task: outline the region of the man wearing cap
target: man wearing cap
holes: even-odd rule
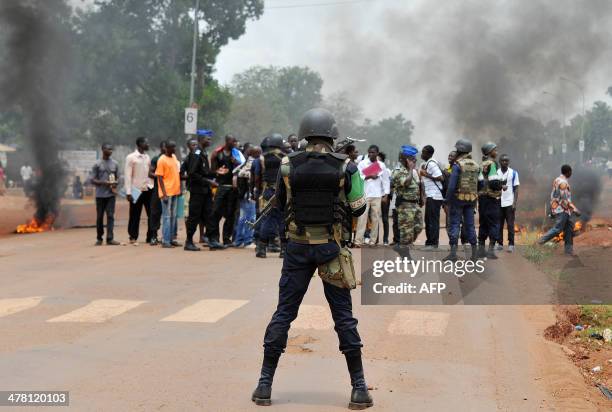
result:
[[[297,317],[299,308],[311,280],[317,269],[323,281],[323,289],[331,311],[339,341],[339,349],[345,356],[352,386],[349,409],[363,409],[374,405],[365,380],[361,352],[362,343],[357,328],[357,321],[353,316],[350,289],[356,286],[355,281],[345,285],[330,272],[332,265],[340,264],[340,256],[350,261],[350,252],[344,247],[351,236],[344,229],[346,219],[362,214],[365,210],[363,182],[355,165],[349,162],[346,155],[334,153],[333,143],[339,134],[333,114],[324,109],[310,109],[300,123],[299,137],[308,141],[304,151],[291,153],[283,158],[277,183],[276,196],[278,206],[285,214],[289,240],[279,283],[279,294],[277,308],[266,330],[264,338],[264,355],[259,382],[251,398],[257,405],[270,405],[273,379],[281,355],[286,348],[290,324]],[[339,272],[343,280],[346,274],[342,268]]]
[[[479,214],[479,228],[478,237],[479,249],[478,253],[481,258],[497,259],[494,250],[495,244],[498,240],[500,223],[502,182],[498,173],[497,154],[497,145],[491,141],[483,145],[481,149],[483,156],[483,160],[479,177],[480,184],[478,208]],[[485,246],[487,238],[489,239],[489,247],[487,251]]]
[[[409,246],[412,245],[422,230],[422,213],[420,208],[423,206],[423,196],[421,188],[419,174],[416,170],[416,156],[418,151],[415,147],[408,145],[402,145],[400,153],[400,165],[399,169],[394,170],[391,180],[391,184],[396,194],[396,206],[398,218],[399,233],[400,233],[399,245],[396,244],[395,248],[402,256],[409,257]]]
[[[468,240],[471,245],[471,260],[477,260],[477,243],[474,220],[474,210],[476,201],[478,198],[478,188],[479,184],[478,179],[480,168],[476,162],[471,158],[472,145],[470,141],[466,139],[459,139],[455,145],[457,155],[451,167],[451,173],[446,194],[446,203],[448,207],[450,217],[449,222],[450,227],[448,231],[451,250],[445,260],[455,261],[458,259],[457,252],[461,224],[465,230]]]

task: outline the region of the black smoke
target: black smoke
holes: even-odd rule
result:
[[[58,158],[59,142],[63,135],[63,115],[66,73],[70,56],[68,37],[57,12],[66,5],[61,0],[2,0],[0,7],[1,34],[0,49],[0,110],[18,110],[23,114],[26,149],[30,151],[37,171],[32,196],[36,206],[35,219],[40,222],[58,215],[62,193],[64,189],[65,173]]]

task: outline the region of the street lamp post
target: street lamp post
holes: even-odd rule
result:
[[[562,126],[563,146],[564,144],[567,151],[567,144],[565,127],[566,119],[566,112],[565,103],[564,99],[560,96],[547,91],[543,91],[543,94],[549,95],[560,100],[562,104]],[[563,160],[564,164],[566,161],[566,151],[562,150]]]
[[[197,43],[198,38],[199,24],[198,17],[200,0],[196,0],[194,12],[194,24],[192,56],[191,73],[190,95],[190,99],[189,103],[192,107],[194,103],[194,98],[195,80],[197,75],[196,72]]]
[[[564,77],[560,77],[560,80],[568,82],[576,86],[580,91],[582,95],[582,112],[581,131],[581,135],[580,140],[584,143],[584,132],[586,112],[585,111],[585,98],[584,87],[577,82],[568,78]],[[580,163],[583,164],[583,151],[580,151]]]

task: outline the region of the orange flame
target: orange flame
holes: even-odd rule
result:
[[[577,221],[574,226],[573,231],[574,235],[578,235],[581,231],[583,228],[583,224],[581,221]],[[554,242],[559,242],[563,241],[564,237],[564,233],[562,232],[554,238],[553,239]]]
[[[16,233],[22,234],[29,233],[38,233],[53,230],[53,223],[55,219],[55,216],[49,215],[42,222],[36,218],[32,218],[28,223],[16,226]]]

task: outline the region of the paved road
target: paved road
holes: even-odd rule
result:
[[[280,262],[276,257],[258,261],[251,249],[187,254],[180,249],[164,250],[147,246],[93,247],[93,229],[78,229],[33,235],[0,238],[0,390],[70,390],[73,410],[188,411],[192,410],[223,411],[257,410],[248,399],[257,379],[262,353],[261,343],[265,326],[275,308]],[[367,382],[372,386],[377,411],[429,410],[512,411],[543,410],[593,410],[582,378],[557,345],[544,341],[540,333],[553,319],[550,307],[488,306],[359,306],[358,289],[355,293],[355,308],[363,341]],[[346,410],[350,387],[344,359],[337,350],[338,345],[319,280],[314,278],[299,316],[291,329],[288,353],[281,358],[273,393],[273,410]],[[519,256],[503,256],[513,265],[527,265]]]

